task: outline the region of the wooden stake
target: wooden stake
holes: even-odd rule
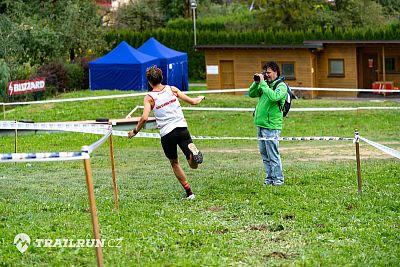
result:
[[[355,135],[356,153],[357,169],[358,187],[358,193],[362,193],[362,186],[361,171],[360,160],[359,143],[359,134],[357,128],[355,131]]]
[[[115,171],[115,167],[114,152],[112,137],[112,135],[109,136],[110,152],[111,161],[112,171],[113,186],[114,190],[114,197],[116,209],[118,209],[118,196],[117,187]]]
[[[100,236],[98,219],[97,215],[95,199],[94,194],[94,189],[92,175],[91,167],[90,163],[90,159],[84,159],[84,163],[86,179],[88,194],[90,208],[91,216],[93,231],[94,239],[96,240],[95,245],[96,252],[97,262],[98,267],[102,267],[104,266],[103,261],[102,246],[101,248]]]
[[[17,153],[18,149],[18,132],[17,127],[16,125],[15,132],[15,153]]]

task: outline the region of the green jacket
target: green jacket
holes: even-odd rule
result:
[[[273,85],[279,80],[279,76],[275,81],[268,85],[266,81],[262,81],[258,83],[254,82],[250,87],[248,92],[249,96],[253,98],[258,97],[260,98],[255,110],[254,117],[254,122],[256,126],[269,129],[277,129],[281,130],[283,122],[283,114],[280,109],[280,105],[283,106],[287,93],[287,89],[285,83],[281,82],[277,87],[275,91],[273,89]]]

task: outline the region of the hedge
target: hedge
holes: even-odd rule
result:
[[[212,30],[212,27],[200,27],[197,33],[197,45],[227,44],[231,45],[238,44],[278,44],[282,45],[287,44],[302,44],[306,40],[400,40],[400,23],[385,28],[375,29],[359,29],[355,28],[343,29],[316,29],[303,31],[283,30],[249,31],[225,31],[221,30],[221,25],[215,27],[219,30]],[[149,30],[141,32],[122,30],[118,31],[112,30],[106,33],[105,39],[109,47],[114,47],[122,41],[125,41],[135,48],[141,46],[148,38],[153,37],[170,48],[188,53],[189,78],[194,80],[205,79],[205,63],[203,51],[194,51],[194,35],[193,30],[179,30],[177,25],[173,25],[175,26],[164,29]],[[182,19],[182,29],[187,29],[188,21]],[[109,51],[102,51],[106,53]]]

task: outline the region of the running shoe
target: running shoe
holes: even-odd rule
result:
[[[202,154],[193,143],[190,143],[188,146],[188,147],[191,152],[192,153],[194,162],[198,163],[199,164],[203,162],[203,156]]]
[[[195,198],[195,194],[192,194],[188,196],[185,194],[182,198],[182,199],[189,200],[194,200]]]

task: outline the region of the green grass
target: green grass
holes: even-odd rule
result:
[[[399,160],[386,155],[364,143],[360,144],[363,185],[363,193],[358,195],[354,146],[351,142],[281,142],[281,153],[286,181],[284,187],[262,187],[264,173],[256,142],[250,141],[196,141],[205,154],[205,161],[197,171],[189,169],[181,153],[182,165],[197,196],[195,201],[189,202],[180,200],[183,191],[173,175],[157,139],[126,139],[114,136],[115,157],[120,209],[116,211],[114,205],[109,150],[107,143],[94,152],[91,161],[101,235],[103,239],[123,238],[120,248],[103,247],[105,266],[398,266],[400,262],[400,181]],[[0,266],[96,266],[94,248],[40,248],[32,246],[22,255],[13,244],[14,236],[23,231],[33,239],[48,238],[91,239],[92,235],[83,162],[71,162],[0,164]],[[292,112],[286,119],[282,136],[331,136],[352,137],[357,127],[362,136],[399,150],[400,111],[381,111],[337,112]],[[141,98],[134,98],[55,104],[45,108],[33,105],[6,111],[6,120],[27,118],[42,121],[80,120],[100,117],[123,118],[134,106],[143,104]],[[256,136],[251,113],[184,111],[192,135],[231,136]],[[17,148],[22,152],[57,151],[79,151],[81,147],[97,140],[99,136],[72,133],[20,135]],[[208,95],[203,107],[254,107],[258,100],[236,95]],[[388,101],[382,103],[327,100],[297,100],[293,107],[350,107],[372,105],[400,106],[400,102]],[[0,138],[0,153],[14,152],[14,136],[5,136]],[[60,97],[76,97],[107,94],[105,92],[77,92]],[[133,115],[140,116],[140,110]]]

